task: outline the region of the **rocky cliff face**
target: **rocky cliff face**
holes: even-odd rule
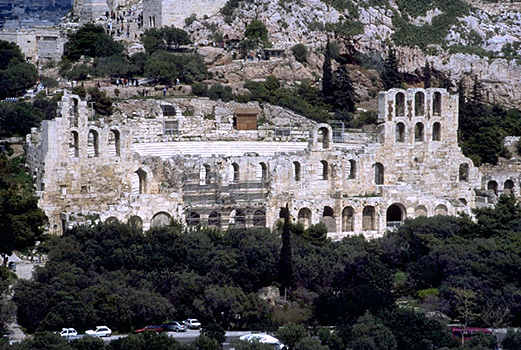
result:
[[[447,29],[441,42],[428,43],[421,48],[414,45],[414,40],[397,47],[395,34],[400,30],[397,18],[412,26],[412,30],[423,30],[430,25],[434,27],[445,12],[434,6],[415,18],[398,5],[404,1],[392,0],[381,0],[377,1],[355,0],[349,10],[336,9],[319,0],[259,0],[255,1],[240,1],[232,16],[227,17],[220,14],[196,21],[186,28],[195,42],[204,45],[212,41],[217,32],[227,40],[243,41],[246,27],[253,19],[262,20],[269,32],[269,41],[273,46],[289,48],[298,43],[304,43],[313,53],[305,66],[291,60],[285,64],[255,65],[246,66],[235,63],[226,67],[230,60],[214,60],[216,71],[221,71],[229,82],[245,79],[255,79],[267,74],[274,74],[282,79],[310,79],[320,74],[322,57],[319,52],[326,42],[327,34],[324,29],[328,23],[345,23],[355,21],[363,24],[363,33],[347,38],[341,35],[329,35],[340,45],[341,51],[346,52],[349,46],[361,54],[378,54],[385,58],[390,47],[394,47],[403,73],[418,74],[428,61],[434,69],[444,73],[455,83],[461,79],[470,81],[474,75],[482,80],[485,98],[492,103],[499,103],[512,107],[521,108],[521,65],[521,2],[500,1],[492,3],[474,0],[468,2],[468,11],[453,21]]]

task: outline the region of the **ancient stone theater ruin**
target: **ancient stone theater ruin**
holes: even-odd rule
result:
[[[425,89],[416,88],[407,90],[393,89],[379,94],[377,127],[367,131],[344,130],[325,124],[318,124],[278,107],[253,103],[246,104],[217,102],[206,99],[184,98],[165,100],[146,99],[121,102],[113,115],[102,117],[92,114],[91,106],[75,95],[65,94],[59,105],[59,118],[44,122],[40,130],[34,129],[27,137],[27,164],[35,180],[41,206],[49,217],[49,232],[60,234],[67,228],[78,224],[117,220],[147,229],[177,220],[188,228],[209,227],[223,229],[245,227],[274,227],[288,203],[291,219],[306,226],[324,222],[331,238],[363,233],[368,238],[381,236],[388,229],[400,225],[405,218],[466,213],[476,204],[475,189],[481,187],[481,174],[462,153],[457,143],[458,113],[458,98],[443,89],[433,88]]]

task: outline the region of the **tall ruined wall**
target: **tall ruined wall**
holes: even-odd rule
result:
[[[184,1],[162,0],[143,0],[144,8],[143,14],[144,22],[144,28],[168,26],[174,25],[179,28],[185,27],[185,19],[195,14],[198,18],[202,18],[205,16],[211,16],[215,14],[226,4],[227,0],[200,0]]]

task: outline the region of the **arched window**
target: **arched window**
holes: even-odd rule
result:
[[[71,126],[76,127],[78,127],[79,114],[78,109],[79,100],[75,98],[73,98],[73,114]]]
[[[375,163],[374,167],[375,169],[375,184],[380,185],[384,184],[384,166],[380,163]]]
[[[363,230],[374,230],[375,228],[375,208],[372,206],[367,206],[363,208],[362,219],[362,226]]]
[[[441,141],[441,125],[439,122],[435,122],[433,125],[432,136],[432,140],[435,141]]]
[[[350,167],[349,172],[349,179],[355,179],[356,177],[356,171],[357,173],[356,165],[356,161],[354,160],[349,160]]]
[[[400,92],[395,95],[395,116],[405,116],[405,95],[401,92]]]
[[[329,175],[328,170],[328,162],[324,160],[323,160],[319,163],[321,163],[321,170],[320,179],[323,180],[328,180]]]
[[[120,132],[117,130],[111,130],[109,134],[109,156],[113,156],[120,157]]]
[[[342,212],[342,230],[343,232],[347,232],[354,231],[354,210],[353,208],[349,206],[350,207],[345,207]]]
[[[420,123],[416,123],[415,128],[415,141],[419,142],[424,141],[424,127],[423,123],[419,122]]]
[[[439,92],[434,92],[433,99],[433,115],[436,116],[441,116],[441,93]]]
[[[266,215],[264,210],[257,210],[254,212],[253,219],[253,226],[256,227],[265,227],[266,225]]]
[[[326,225],[328,233],[329,232],[336,232],[336,221],[334,215],[334,211],[331,207],[327,206],[324,207],[323,216],[320,222],[322,222]]]
[[[301,180],[301,167],[299,162],[298,161],[294,161],[296,162],[293,162],[294,168],[293,166],[294,174],[294,178],[297,182]]]
[[[208,164],[204,164],[200,166],[199,175],[200,181],[200,185],[206,185],[210,183],[211,183],[211,175],[210,173],[211,169],[209,165]]]
[[[69,155],[71,158],[74,157],[79,157],[79,137],[78,132],[74,131],[72,131],[70,135],[69,144]]]
[[[329,139],[330,135],[329,134],[329,130],[325,127],[323,127],[318,129],[318,137],[317,139],[318,143],[321,143],[323,149],[328,149],[330,145],[329,144]]]
[[[236,163],[232,163],[231,167],[232,173],[232,181],[235,182],[239,182],[240,176],[240,169],[238,164]]]
[[[421,205],[420,205],[416,207],[414,213],[415,217],[426,216],[427,216],[427,208],[425,206]]]
[[[397,123],[395,129],[395,141],[398,142],[404,142],[405,140],[405,127],[404,123],[400,123]]]
[[[132,181],[132,194],[145,194],[147,191],[147,174],[144,170],[140,168],[133,174]]]
[[[468,173],[469,167],[467,163],[461,163],[459,167],[459,181],[468,181]]]
[[[492,180],[490,181],[489,181],[487,185],[487,189],[490,191],[493,191],[496,196],[498,193],[498,185],[496,181]]]
[[[303,228],[308,228],[311,224],[311,216],[312,214],[310,209],[306,208],[301,208],[298,213],[298,222],[302,224],[305,227]]]
[[[199,213],[193,211],[189,211],[187,217],[186,216],[187,224],[188,228],[192,229],[197,227],[200,226],[201,222],[200,215]]]
[[[437,205],[434,212],[435,215],[441,215],[445,216],[448,215],[448,210],[446,206],[442,204],[438,205]]]
[[[266,182],[268,179],[268,171],[267,166],[264,162],[260,162],[262,163],[259,163],[256,170],[257,174],[257,179],[261,181],[262,182]]]
[[[88,134],[87,147],[87,154],[89,158],[92,157],[98,157],[99,155],[99,142],[98,135],[97,131],[93,130],[90,130]]]
[[[221,224],[221,214],[215,211],[214,211],[210,213],[208,219],[208,226],[211,228],[220,228]]]
[[[138,216],[131,216],[128,221],[128,225],[132,228],[134,229],[141,230],[143,226],[143,220]]]
[[[237,209],[235,215],[235,226],[238,227],[245,227],[246,223],[246,218],[245,211],[241,210],[242,209]]]
[[[415,97],[415,115],[417,116],[421,116],[425,115],[425,95],[423,92],[419,91],[420,92],[416,92]]]
[[[400,205],[396,204],[393,204],[387,208],[386,219],[387,227],[390,228],[395,228],[401,226],[403,222],[405,209]]]
[[[504,193],[508,195],[514,194],[514,182],[511,180],[509,179],[505,181],[504,186]]]
[[[170,214],[169,214],[165,212],[160,212],[155,214],[151,221],[150,227],[161,227],[168,226],[170,223],[172,218],[171,218]]]

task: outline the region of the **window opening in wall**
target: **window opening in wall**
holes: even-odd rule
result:
[[[395,116],[405,116],[405,95],[402,93],[400,92],[395,95]]]
[[[179,124],[177,120],[165,120],[164,125],[164,135],[167,136],[171,136],[177,138],[179,137]]]
[[[265,182],[268,180],[268,174],[267,165],[264,163],[262,162],[258,164],[257,169],[257,179],[264,183]]]
[[[336,232],[336,223],[334,215],[334,211],[331,207],[327,206],[324,207],[323,216],[320,222],[322,222],[326,225],[328,233],[329,232]]]
[[[438,205],[437,205],[434,212],[434,215],[441,215],[445,216],[448,215],[448,210],[446,206],[442,204]]]
[[[374,230],[375,228],[375,208],[372,206],[366,206],[368,207],[364,207],[362,215],[362,226],[363,230]]]
[[[65,185],[60,185],[61,196],[64,197],[67,195],[67,186]]]
[[[496,196],[498,193],[498,185],[496,181],[492,180],[493,181],[489,181],[487,185],[487,188],[489,191],[493,191]]]
[[[433,99],[433,115],[436,116],[441,116],[441,93],[439,92],[434,92]]]
[[[231,167],[232,173],[232,182],[239,182],[240,176],[240,169],[238,164],[236,163],[232,163]]]
[[[204,164],[200,166],[199,177],[200,181],[200,185],[206,185],[211,183],[210,178],[211,180],[210,173],[210,167],[208,164]]]
[[[200,214],[196,212],[190,210],[187,216],[187,224],[190,229],[193,229],[198,227],[201,223]]]
[[[441,141],[441,126],[439,122],[435,122],[433,125],[432,140],[435,141]]]
[[[395,133],[395,141],[398,142],[404,142],[405,140],[405,127],[404,123],[400,123],[402,122],[396,124]]]
[[[375,163],[375,167],[374,165],[375,171],[375,184],[380,185],[382,185],[384,182],[384,166],[380,163]]]
[[[87,154],[89,158],[93,157],[97,157],[99,156],[99,152],[98,143],[99,143],[98,138],[98,134],[95,130],[90,130],[88,134],[87,147]]]
[[[301,208],[298,213],[298,221],[301,225],[302,224],[305,229],[309,227],[311,224],[311,210],[307,208]]]
[[[416,123],[415,128],[415,141],[419,142],[424,141],[424,127],[423,123]]]
[[[323,127],[318,129],[318,135],[317,142],[321,145],[323,149],[328,149],[329,147],[329,131],[327,128]]]
[[[164,227],[170,225],[172,219],[170,215],[171,214],[169,214],[165,212],[159,212],[154,215],[151,221],[150,226],[153,227]]]
[[[342,230],[343,232],[347,232],[354,231],[354,209],[351,207],[345,207],[342,212]]]
[[[427,216],[427,210],[425,206],[421,205],[416,207],[414,213],[415,217],[426,216]]]
[[[88,186],[84,185],[82,185],[81,188],[81,193],[88,193]]]
[[[294,178],[297,182],[301,180],[301,167],[299,162],[298,161],[294,161],[296,162],[293,162],[294,168]]]
[[[506,180],[504,184],[504,193],[508,195],[510,195],[514,194],[514,183],[513,181],[509,179],[510,180]]]
[[[425,115],[425,94],[422,92],[416,92],[415,97],[415,115],[417,116],[421,116]]]
[[[386,218],[387,228],[396,228],[402,225],[404,217],[404,210],[398,205],[397,204],[393,204],[387,209]]]
[[[321,164],[322,169],[321,174],[321,180],[328,180],[329,173],[328,172],[328,162],[323,160],[320,162]]]
[[[253,226],[256,227],[265,227],[266,225],[266,215],[264,210],[256,210],[253,215]]]
[[[349,179],[355,179],[356,177],[356,171],[357,173],[356,165],[356,161],[354,160],[349,160],[350,169],[349,170]]]
[[[120,155],[120,134],[118,130],[111,130],[109,134],[109,156],[114,156],[119,157]]]
[[[221,224],[221,214],[215,211],[211,212],[208,219],[208,223],[209,227],[214,228],[220,228]]]
[[[241,210],[242,209],[237,209],[235,215],[235,226],[238,227],[245,227],[246,223],[246,218],[245,211]]]
[[[144,170],[140,169],[139,169],[133,174],[132,181],[132,194],[145,194],[147,191],[147,174]]]
[[[134,229],[141,230],[143,226],[143,220],[138,216],[131,216],[128,221],[128,225],[132,228]]]
[[[469,167],[467,163],[461,163],[459,167],[459,181],[468,181],[468,173]]]
[[[76,131],[72,131],[70,135],[69,146],[69,156],[72,157],[79,157],[79,136],[77,132]]]

